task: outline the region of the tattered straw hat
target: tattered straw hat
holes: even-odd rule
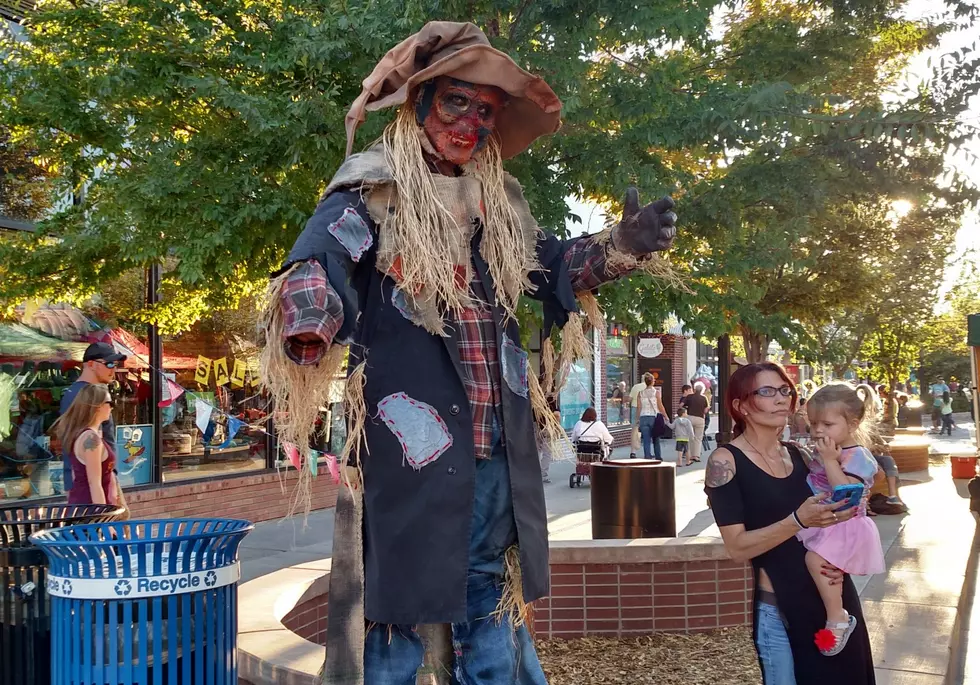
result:
[[[544,80],[523,70],[508,55],[493,48],[484,33],[472,23],[429,22],[418,32],[391,49],[362,83],[363,89],[346,115],[347,155],[351,155],[356,129],[365,119],[366,113],[404,104],[412,92],[420,85],[439,76],[448,76],[475,84],[498,87],[510,96],[510,104],[497,116],[496,135],[501,147],[501,156],[506,159],[521,153],[538,137],[556,132],[560,125],[561,102]]]

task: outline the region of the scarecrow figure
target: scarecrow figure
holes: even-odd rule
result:
[[[271,284],[265,322],[264,380],[276,400],[281,438],[302,447],[308,444],[318,413],[342,364],[347,363],[346,405],[348,430],[336,516],[324,682],[339,685],[433,682],[490,685],[546,683],[526,625],[528,603],[548,594],[549,578],[546,508],[536,449],[535,421],[555,439],[565,437],[548,404],[574,360],[588,351],[584,329],[603,324],[592,291],[602,284],[649,265],[673,242],[676,217],[669,197],[640,209],[636,189],[628,190],[623,221],[603,234],[562,241],[539,230],[516,180],[503,171],[502,162],[559,128],[561,103],[549,86],[494,48],[473,24],[433,22],[391,50],[365,81],[346,118],[348,157],[327,187],[319,206]],[[543,302],[547,330],[563,328],[559,356],[547,341],[542,354],[543,384],[529,367],[514,316],[522,293]],[[367,111],[401,107],[378,145],[351,156],[355,132]]]

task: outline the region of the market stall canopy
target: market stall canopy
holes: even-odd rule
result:
[[[24,305],[23,314],[21,318],[22,323],[50,336],[64,340],[80,342],[86,340],[89,335],[102,327],[88,317],[80,310],[68,304],[51,304],[35,305],[31,302]]]
[[[48,336],[22,324],[0,324],[0,360],[5,362],[22,361],[48,361],[53,362],[74,361],[81,362],[87,343],[69,342]]]
[[[105,328],[87,336],[91,342],[107,342],[113,345],[119,353],[126,355],[127,359],[124,366],[128,368],[149,368],[149,348],[134,335],[122,328]],[[187,370],[196,369],[197,365],[196,357],[163,354],[163,368],[167,370]]]

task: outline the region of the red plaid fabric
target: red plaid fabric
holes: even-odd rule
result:
[[[476,305],[461,312],[453,323],[457,327],[460,359],[466,376],[463,380],[473,417],[473,430],[476,458],[490,457],[493,416],[500,404],[501,390],[500,356],[496,344],[496,329],[482,284],[474,267],[470,287]],[[314,259],[295,271],[285,285],[282,297],[287,320],[286,336],[293,336],[303,333],[313,333],[325,342],[330,342],[343,323],[342,307],[336,292],[329,286],[322,266]],[[619,277],[626,272],[612,272],[606,268],[606,246],[597,243],[587,235],[571,243],[564,256],[571,278],[573,288],[576,292],[589,291],[604,283]],[[298,364],[309,364],[318,362],[328,346],[316,343],[304,345],[292,339],[286,339],[286,350],[289,357]],[[309,289],[317,289],[318,294],[311,293]]]
[[[301,365],[316,364],[323,356],[343,323],[342,304],[338,295],[330,285],[323,267],[314,259],[297,266],[289,275],[285,284],[281,300],[285,322],[284,330],[286,355],[293,361]],[[321,342],[303,343],[294,336],[313,333]]]

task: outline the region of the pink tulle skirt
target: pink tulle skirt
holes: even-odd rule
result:
[[[857,575],[871,575],[885,572],[885,565],[883,551],[877,526],[869,517],[859,514],[853,518],[826,528],[810,528],[799,531],[797,535],[807,549],[819,555],[825,560],[848,574]]]

